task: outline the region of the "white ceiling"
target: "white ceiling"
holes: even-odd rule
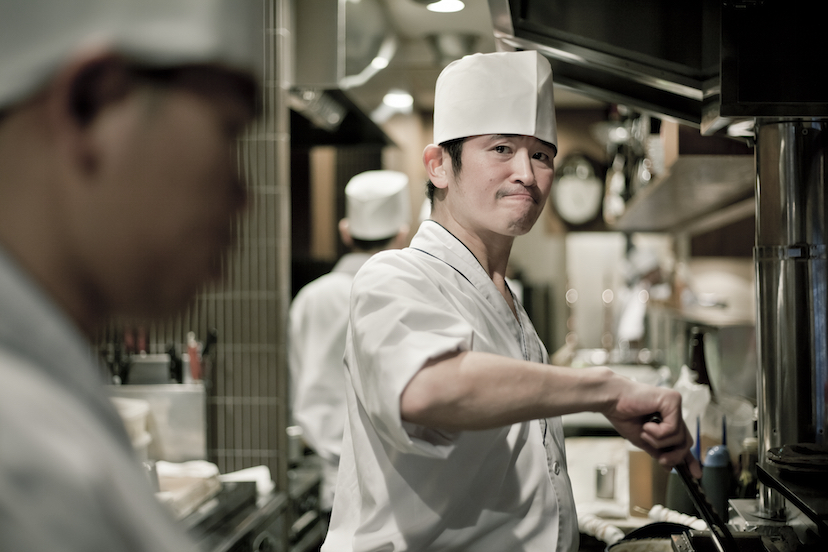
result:
[[[461,12],[444,14],[427,11],[425,4],[415,0],[378,0],[386,13],[389,24],[399,39],[398,49],[389,66],[372,77],[365,85],[349,90],[349,96],[365,110],[369,112],[379,106],[383,96],[390,88],[402,88],[411,92],[415,100],[415,109],[425,111],[433,109],[434,86],[438,75],[447,62],[468,53],[479,52],[493,52],[496,48],[487,0],[464,0],[466,7]],[[555,96],[558,109],[575,108],[600,108],[606,104],[587,98],[568,89],[556,88]],[[469,46],[469,51],[450,54],[450,60],[440,59],[433,44],[435,35],[447,42],[448,46],[465,43]]]

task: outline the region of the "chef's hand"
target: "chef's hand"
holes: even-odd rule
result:
[[[617,396],[614,402],[604,414],[621,435],[656,459],[667,470],[680,463],[686,463],[694,477],[701,478],[701,467],[690,451],[693,444],[693,438],[681,416],[681,396],[677,391],[643,384],[621,377],[616,387]],[[658,419],[652,416],[657,413]]]

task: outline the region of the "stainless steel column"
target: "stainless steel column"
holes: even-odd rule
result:
[[[754,252],[757,288],[757,328],[759,356],[759,373],[757,395],[759,407],[759,462],[765,462],[768,449],[794,443],[825,443],[826,418],[825,393],[828,376],[828,270],[828,196],[825,179],[828,160],[828,121],[811,119],[785,120],[757,119],[756,124],[756,168],[757,172],[756,205],[756,246]],[[785,501],[775,490],[763,487],[760,492],[760,507],[767,517],[784,518]]]

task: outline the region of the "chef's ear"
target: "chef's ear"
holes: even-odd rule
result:
[[[80,167],[93,168],[96,163],[94,147],[96,142],[91,135],[90,130],[94,121],[108,106],[124,98],[130,90],[132,83],[129,69],[124,61],[110,52],[102,51],[97,52],[91,51],[74,57],[60,69],[45,92],[48,104],[49,120],[63,151],[72,156],[74,161],[80,163]]]
[[[425,147],[423,154],[423,162],[427,172],[430,181],[436,188],[446,188],[448,183],[447,179],[449,170],[447,168],[451,163],[450,157],[443,147],[435,144],[431,144]]]
[[[347,218],[342,218],[338,224],[338,228],[342,242],[346,247],[351,248],[353,245],[353,239],[350,233],[349,224]]]

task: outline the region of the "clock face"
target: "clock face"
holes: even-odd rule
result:
[[[591,221],[599,215],[603,201],[604,189],[604,183],[592,174],[584,175],[578,175],[576,171],[570,174],[565,174],[555,181],[552,192],[555,208],[561,218],[567,222],[574,225],[584,224]]]

